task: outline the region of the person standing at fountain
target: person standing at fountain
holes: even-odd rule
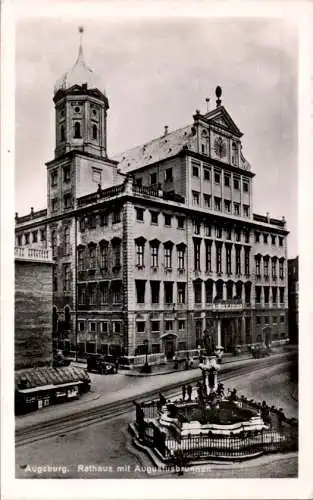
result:
[[[182,389],[182,400],[185,401],[186,393],[186,388],[185,384],[183,384]]]
[[[191,401],[192,395],[192,388],[191,384],[188,384],[187,388],[188,400]]]

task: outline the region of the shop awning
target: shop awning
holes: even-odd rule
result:
[[[20,370],[15,373],[15,390],[21,390],[37,388],[44,388],[48,386],[50,388],[56,388],[64,385],[82,381],[86,381],[89,380],[89,374],[82,368],[74,366],[67,366],[69,367],[56,368],[48,367],[32,368]]]

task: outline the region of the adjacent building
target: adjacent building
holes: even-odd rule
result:
[[[260,340],[270,341],[288,336],[287,235],[286,220],[255,214],[253,208],[253,194],[255,175],[243,152],[242,133],[222,103],[220,86],[216,90],[216,107],[204,113],[197,110],[191,117],[189,125],[173,132],[165,128],[160,137],[110,159],[107,153],[107,117],[109,102],[102,86],[86,66],[81,46],[76,63],[56,84],[54,94],[56,136],[54,158],[47,163],[47,209],[20,217],[16,213],[16,239],[18,245],[51,248],[54,260],[53,279],[53,321],[55,342],[67,351],[77,351],[79,355],[100,351],[128,355],[146,352],[165,352],[170,359],[175,352],[199,347],[209,339],[229,351],[237,344],[248,344]]]
[[[15,247],[15,370],[34,367],[51,366],[53,357],[52,348],[52,309],[53,303],[52,280],[53,261],[50,249],[36,249],[29,247]]]
[[[297,256],[296,258],[288,260],[288,302],[289,334],[291,343],[298,344],[298,330],[299,326],[298,319],[299,295],[299,260]]]

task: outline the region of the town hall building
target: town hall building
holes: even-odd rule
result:
[[[53,257],[53,309],[51,313],[55,346],[69,352],[77,352],[78,356],[98,352],[129,356],[142,353],[165,353],[169,359],[178,351],[199,348],[209,341],[231,352],[236,345],[245,345],[262,340],[267,342],[288,337],[287,316],[287,232],[285,220],[254,213],[253,202],[254,174],[249,163],[244,157],[241,132],[223,104],[221,87],[216,87],[216,107],[203,113],[198,109],[190,118],[190,125],[174,131],[165,128],[161,136],[112,158],[107,154],[107,115],[109,111],[109,100],[94,73],[86,66],[81,45],[73,67],[56,83],[53,99],[55,107],[55,148],[53,160],[47,162],[47,208],[24,216],[16,215],[16,247],[51,248]]]

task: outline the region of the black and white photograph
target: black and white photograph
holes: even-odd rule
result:
[[[63,15],[23,14],[15,19],[14,66],[14,199],[12,208],[14,269],[13,307],[12,416],[14,423],[14,475],[16,480],[83,479],[149,480],[145,487],[154,487],[152,480],[181,479],[180,488],[191,479],[196,499],[198,479],[299,479],[299,413],[299,221],[299,84],[300,28],[293,16],[231,15],[157,15],[103,15],[97,9],[85,16],[71,8]],[[44,499],[50,487],[41,481]]]

